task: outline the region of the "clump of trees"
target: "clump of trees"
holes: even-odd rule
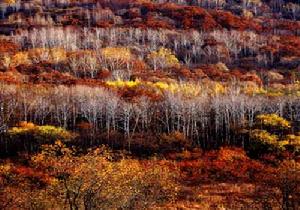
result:
[[[162,48],[161,48],[157,51],[151,52],[148,56],[149,61],[153,67],[155,72],[158,68],[160,69],[164,69],[170,67],[178,66],[179,64],[179,62],[175,55],[168,49]]]
[[[293,134],[288,134],[291,127],[291,123],[285,119],[275,114],[263,114],[256,117],[256,126],[261,129],[255,129],[250,132],[250,137],[253,141],[251,143],[251,147],[252,153],[257,155],[261,155],[266,152],[276,153],[277,152],[282,152],[286,150],[292,153],[297,155],[299,151],[300,141],[298,136]]]
[[[21,121],[32,122],[40,126],[49,125],[54,125],[80,133],[80,124],[85,123],[89,125],[88,135],[83,135],[82,146],[91,146],[106,142],[113,145],[117,142],[123,147],[130,148],[130,144],[139,136],[180,133],[192,144],[206,149],[218,147],[222,145],[235,145],[247,147],[255,144],[250,139],[281,143],[285,143],[286,147],[294,147],[291,151],[298,150],[297,142],[299,129],[297,125],[299,121],[299,98],[292,95],[269,96],[267,92],[251,92],[236,87],[214,82],[202,83],[188,83],[147,82],[139,80],[131,81],[116,80],[118,81],[107,81],[103,87],[92,87],[84,85],[66,86],[59,86],[55,87],[36,85],[14,85],[2,84],[0,95],[1,99],[1,125],[5,127],[12,127]],[[1,142],[4,150],[9,144],[3,132]],[[245,127],[249,130],[250,138],[242,132]],[[264,115],[264,113],[274,113],[279,112],[279,114]],[[156,142],[154,137],[151,142]],[[146,141],[141,138],[140,142]]]
[[[61,141],[57,141],[51,145],[44,145],[42,151],[32,156],[30,160],[30,165],[21,169],[17,166],[13,166],[9,164],[1,164],[0,169],[0,180],[4,189],[0,191],[1,207],[12,208],[19,206],[31,208],[37,206],[47,208],[92,209],[96,208],[107,209],[115,208],[134,209],[140,209],[161,204],[165,202],[172,202],[177,196],[178,190],[177,173],[171,162],[157,161],[146,163],[127,158],[115,159],[110,151],[103,147],[92,150],[86,154],[78,155],[74,149],[66,147]],[[9,180],[14,177],[16,185],[10,189],[5,187],[9,185]],[[32,187],[38,182],[43,183],[38,190]],[[36,175],[34,171],[40,171],[40,176]],[[30,180],[36,179],[35,183]],[[23,185],[21,189],[19,185]]]
[[[24,151],[33,152],[38,150],[41,145],[48,143],[54,143],[58,139],[59,139],[65,142],[69,141],[75,138],[76,136],[75,134],[64,129],[60,127],[51,126],[49,125],[45,125],[39,126],[32,123],[24,122],[20,122],[18,127],[13,127],[8,130],[6,135],[5,140],[2,145],[3,145],[6,152],[11,152],[15,153],[19,151]]]

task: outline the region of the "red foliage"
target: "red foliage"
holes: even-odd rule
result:
[[[264,22],[263,27],[263,31],[266,32],[272,32],[275,30],[281,30],[285,31],[296,32],[300,30],[300,25],[299,21],[294,21],[283,19],[276,19],[276,21],[272,20],[274,19],[266,18],[262,18],[262,22]]]
[[[252,72],[248,73],[247,73],[241,76],[240,79],[242,81],[251,81],[256,83],[257,85],[262,86],[263,84],[262,80],[261,79],[256,73],[250,73]]]
[[[156,12],[175,20],[178,22],[178,26],[185,29],[192,28],[201,28],[204,30],[213,30],[219,28],[218,24],[215,21],[211,15],[204,9],[199,7],[191,6],[186,6],[175,4],[169,3],[163,4],[159,4],[145,3],[141,5],[143,9],[144,10],[148,12]]]
[[[24,65],[22,64],[16,67],[16,70],[21,73],[27,75],[36,75],[40,74],[44,72],[49,72],[53,71],[50,64],[48,63],[44,63],[42,64],[28,65]]]
[[[3,39],[0,39],[0,55],[2,55],[6,53],[11,54],[15,54],[20,48],[19,46],[11,41]]]
[[[159,28],[172,29],[172,26],[167,22],[160,19],[156,19],[155,17],[149,15],[147,18],[146,22],[144,23],[147,27],[154,28]]]
[[[237,148],[232,148],[226,147],[219,150],[210,151],[206,153],[201,157],[197,159],[190,159],[184,160],[178,163],[179,168],[180,167],[183,177],[185,177],[185,180],[190,182],[195,183],[203,181],[210,181],[213,179],[220,181],[244,181],[251,182],[256,180],[256,178],[259,178],[259,174],[263,172],[265,166],[261,163],[257,161],[253,160],[248,157],[243,149]]]
[[[300,56],[300,37],[296,36],[281,36],[279,41],[280,45],[280,52],[279,50],[280,55],[285,56]]]
[[[18,72],[14,70],[10,70],[12,71],[2,72],[0,72],[0,81],[2,81],[6,83],[11,83],[15,84],[23,82],[23,75],[22,75]]]
[[[231,74],[235,77],[239,79],[240,78],[244,75],[243,74],[240,70],[236,69],[235,69],[231,71]]]
[[[51,177],[47,174],[41,171],[38,171],[32,168],[24,166],[15,166],[12,171],[15,174],[19,176],[21,177],[19,178],[24,178],[29,180],[32,184],[37,184],[37,183],[41,186],[49,184],[51,180]]]
[[[229,72],[225,72],[218,69],[217,68],[215,65],[205,65],[200,67],[207,76],[211,79],[215,81],[229,81],[232,77],[232,76]]]
[[[34,83],[39,83],[56,84],[60,84],[69,85],[76,84],[76,79],[70,75],[68,74],[64,74],[57,71],[54,71],[50,73],[45,72],[38,75],[31,76],[31,81]]]
[[[194,78],[194,74],[190,69],[184,68],[173,68],[175,69],[171,72],[174,73],[177,77],[186,79],[190,79]]]
[[[197,79],[201,79],[208,78],[208,77],[201,68],[198,68],[193,70],[194,72],[194,74]]]
[[[111,76],[111,72],[110,71],[106,69],[102,69],[97,75],[97,79],[103,79],[101,80],[107,79]]]
[[[221,11],[217,10],[219,11],[212,11],[210,12],[217,23],[221,25],[223,28],[230,29],[241,30],[241,31],[249,29],[253,30],[258,32],[262,30],[262,26],[259,23],[252,19],[253,20],[249,20],[245,18],[236,16],[231,13],[232,12],[225,11]]]
[[[262,164],[247,157],[245,151],[239,148],[221,148],[218,152],[214,151],[207,154],[206,159],[206,163],[207,161],[209,166],[208,171],[213,174],[217,171],[216,178],[223,180],[228,180],[243,179],[249,181],[253,181],[252,179],[255,174],[263,169],[263,165]]]
[[[148,67],[146,63],[142,60],[135,60],[131,63],[132,67],[132,68],[135,73],[137,72],[141,72],[147,69]]]

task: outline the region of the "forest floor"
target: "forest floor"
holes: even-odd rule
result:
[[[243,183],[213,183],[209,184],[205,184],[198,186],[193,186],[187,185],[183,187],[182,196],[182,200],[174,203],[164,205],[164,206],[155,207],[155,209],[167,209],[171,210],[180,209],[198,209],[205,210],[214,209],[218,210],[229,209],[253,209],[254,202],[251,196],[255,190],[255,186],[253,184]],[[249,206],[249,208],[245,208],[245,206]]]

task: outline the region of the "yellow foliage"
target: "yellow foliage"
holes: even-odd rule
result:
[[[170,171],[167,166],[157,163],[145,166],[137,160],[127,159],[124,158],[118,161],[111,161],[111,153],[104,147],[92,150],[88,154],[77,156],[74,154],[68,155],[62,154],[58,156],[57,151],[61,149],[61,145],[58,141],[55,145],[45,145],[48,151],[43,152],[42,159],[39,154],[33,156],[32,161],[36,167],[42,166],[49,168],[50,172],[57,174],[58,179],[53,181],[51,186],[49,186],[48,191],[53,191],[58,193],[57,195],[62,196],[59,200],[64,201],[69,198],[71,203],[76,200],[71,196],[79,196],[75,203],[71,204],[83,209],[83,199],[90,199],[96,209],[143,209],[149,205],[157,202],[161,202],[165,200],[170,201],[175,198],[178,188],[174,178],[177,176],[176,170]],[[62,209],[66,203],[62,202]],[[48,152],[50,150],[55,151],[54,153]],[[90,195],[85,198],[84,195]]]
[[[276,135],[270,134],[268,131],[264,130],[254,129],[256,130],[251,131],[250,135],[252,139],[258,140],[262,142],[264,142],[271,145],[276,145],[278,140],[278,136]]]
[[[290,142],[292,144],[299,144],[300,146],[300,136],[299,135],[295,135],[291,134],[289,135],[287,135],[285,139],[286,140]]]
[[[290,122],[283,118],[278,116],[279,115],[273,114],[261,114],[256,117],[257,121],[261,123],[261,124],[265,126],[278,128],[283,129],[287,129],[291,127]]]
[[[148,82],[149,85],[151,86],[151,85],[158,88],[162,90],[168,90],[169,88],[169,84],[164,82],[159,82],[161,81],[154,83]]]
[[[292,134],[285,136],[284,141],[285,141],[289,144],[288,145],[292,147],[293,151],[299,152],[300,150],[300,135],[295,135]]]
[[[67,140],[73,139],[75,136],[74,134],[62,128],[48,125],[40,126],[32,124],[34,123],[26,122],[20,122],[18,127],[14,127],[8,130],[9,135],[13,138],[19,136],[28,135],[32,135],[32,137],[38,140],[43,141],[53,140],[53,141],[58,139]]]
[[[36,48],[28,51],[18,52],[12,56],[5,55],[2,59],[2,64],[6,66],[7,67],[11,65],[13,66],[17,66],[22,64],[27,65],[31,64],[31,61],[35,61],[39,62],[43,60],[44,59],[50,59],[48,61],[57,63],[66,60],[67,56],[67,54],[65,50],[61,48],[50,48],[52,49],[44,48]],[[49,58],[47,56],[49,53]]]
[[[196,96],[200,95],[201,91],[201,86],[193,83],[172,83],[168,85],[168,87],[163,90],[165,90],[169,91],[173,93],[178,93],[182,94],[182,95],[187,97]],[[154,86],[158,85],[155,82]]]
[[[23,64],[27,65],[31,63],[29,59],[28,54],[27,52],[17,52],[16,54],[12,56],[11,61],[11,62],[13,66],[17,66]]]
[[[60,157],[62,156],[69,157],[75,153],[74,149],[71,149],[67,148],[65,144],[63,144],[60,140],[56,140],[54,144],[50,145],[42,145],[42,149],[41,153],[39,153],[31,158],[32,163],[36,165],[43,166],[44,166],[50,163],[48,162],[52,160],[49,159],[49,157],[53,158],[54,157]]]
[[[106,84],[107,85],[111,87],[118,88],[128,87],[131,88],[136,88],[141,86],[145,87],[149,89],[153,89],[155,91],[159,93],[163,93],[167,91],[176,94],[176,93],[181,94],[186,97],[190,97],[200,95],[201,91],[202,90],[200,85],[193,83],[168,83],[160,81],[158,82],[143,82],[137,79],[138,80],[132,81],[124,81],[120,80],[112,81],[107,81]]]
[[[289,145],[289,142],[284,140],[281,140],[277,142],[277,147],[283,149],[285,149],[286,146]]]
[[[167,49],[162,47],[157,51],[153,51],[148,55],[148,59],[154,61],[158,61],[161,65],[162,63],[163,67],[168,67],[179,66],[179,61],[176,57],[172,52],[170,49]]]
[[[130,50],[128,48],[116,47],[108,47],[103,49],[102,50],[102,55],[107,59],[117,60],[128,61],[132,59],[132,55]]]
[[[123,81],[119,79],[115,81],[108,81],[105,83],[109,86],[119,88],[128,87],[133,88],[138,86],[142,84],[141,81],[138,80],[138,79],[134,81]]]
[[[257,86],[251,85],[249,85],[245,87],[242,90],[242,92],[246,93],[244,94],[253,95],[262,95],[267,94],[267,90],[264,89],[264,88]]]
[[[11,64],[12,61],[10,56],[6,55],[4,55],[1,60],[2,65],[6,68],[9,68]]]
[[[65,50],[61,48],[51,48],[50,51],[50,55],[53,62],[58,63],[56,62],[61,62],[67,59],[67,54]]]
[[[18,127],[14,127],[9,130],[9,133],[12,135],[16,135],[24,133],[26,133],[35,129],[36,127],[33,123],[24,121],[23,121],[19,123]]]
[[[9,173],[10,173],[12,166],[11,164],[1,164],[0,167],[0,177],[1,175],[5,175]]]
[[[291,95],[300,96],[300,86],[298,82],[297,82],[294,84],[284,85],[278,84],[274,84],[266,89],[263,88],[248,82],[242,88],[242,92],[249,95],[264,95],[270,97],[278,97],[286,95]]]
[[[266,95],[270,97],[277,97],[285,95],[284,94],[282,91],[284,90],[267,90],[265,94]]]
[[[213,91],[214,89],[214,94],[218,95],[219,94],[223,94],[227,91],[226,90],[225,86],[220,83],[216,82],[218,83],[215,83]]]
[[[54,140],[58,139],[62,139],[66,140],[71,139],[73,138],[73,134],[64,129],[60,127],[58,127],[47,125],[43,125],[45,126],[38,126],[36,127],[35,136],[38,138],[53,138]]]
[[[281,150],[286,150],[288,147],[290,151],[295,152],[299,151],[300,149],[300,137],[298,136],[292,135],[288,135],[283,138],[284,139],[279,139],[279,137],[277,135],[271,134],[268,132],[264,130],[260,130],[256,129],[257,130],[253,130],[250,134],[251,138],[269,147],[269,149],[274,148]]]

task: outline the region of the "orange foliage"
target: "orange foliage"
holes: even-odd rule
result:
[[[35,184],[39,183],[39,185],[47,185],[51,183],[52,179],[48,174],[42,172],[32,168],[24,166],[15,166],[11,172],[19,176],[28,180],[33,184]]]
[[[24,80],[24,75],[23,75],[16,71],[8,71],[4,72],[0,72],[0,81],[2,81],[6,83],[22,83]]]

